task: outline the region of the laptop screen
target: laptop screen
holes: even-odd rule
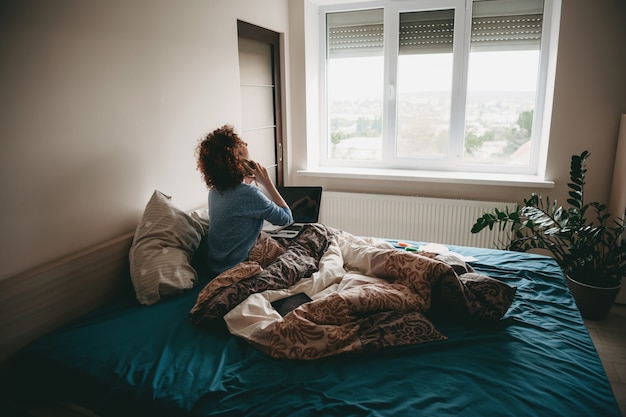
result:
[[[284,187],[276,187],[292,211],[294,223],[318,223],[322,192],[322,187],[318,186],[282,186]]]

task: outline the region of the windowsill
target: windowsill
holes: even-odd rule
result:
[[[348,179],[421,182],[501,186],[511,187],[554,188],[554,182],[536,176],[528,175],[504,174],[490,174],[467,172],[449,172],[381,169],[359,168],[319,167],[309,169],[297,170],[297,174],[303,176],[333,178],[343,178]]]

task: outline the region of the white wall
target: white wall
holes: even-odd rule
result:
[[[288,32],[288,0],[187,0],[181,1],[159,0],[8,0],[0,4],[0,187],[0,280],[43,263],[134,229],[152,190],[157,189],[173,196],[174,203],[186,210],[206,204],[206,189],[195,166],[194,151],[198,139],[205,133],[225,123],[240,125],[240,107],[236,20],[240,19],[280,32]]]
[[[186,210],[205,204],[207,192],[195,167],[193,151],[200,136],[224,123],[240,124],[240,108],[236,24],[238,18],[285,34],[285,90],[288,184],[320,183],[329,189],[474,198],[519,199],[528,196],[530,189],[346,180],[321,180],[296,176],[295,171],[306,165],[307,95],[316,90],[306,82],[316,75],[304,67],[304,55],[311,52],[304,44],[304,11],[312,6],[310,0],[5,0],[0,3],[0,176],[0,279],[132,230],[154,188],[172,195],[176,204]],[[626,113],[626,24],[626,3],[622,0],[563,0],[563,6],[550,148],[548,152],[548,177],[557,183],[550,195],[565,199],[570,155],[586,149],[591,150],[588,197],[607,201],[620,113]]]

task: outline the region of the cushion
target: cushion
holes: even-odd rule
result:
[[[146,206],[141,220],[136,230],[129,255],[131,279],[135,290],[137,300],[141,303],[147,305],[152,304],[164,298],[180,293],[193,287],[197,281],[197,273],[191,264],[191,260],[208,228],[208,211],[204,209],[187,213],[174,206],[171,201],[171,197],[155,190]]]

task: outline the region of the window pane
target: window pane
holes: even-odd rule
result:
[[[465,163],[518,165],[527,166],[530,161],[530,147],[531,131],[535,102],[539,51],[515,51],[511,52],[475,52],[470,55],[465,131]]]
[[[454,12],[451,10],[403,13],[400,16],[400,32],[397,83],[397,117],[396,156],[401,157],[447,157],[449,147],[453,61],[452,52],[452,41]]]
[[[328,139],[328,158],[338,160],[380,160],[382,156],[382,137],[384,61],[382,43],[383,11],[375,10],[329,14],[327,19],[328,31],[327,86],[329,134]]]
[[[474,3],[471,45],[469,59],[465,130],[464,162],[470,164],[483,164],[517,166],[529,166],[532,127],[537,87],[542,20],[542,0],[527,0],[512,2],[508,0],[494,0]]]

